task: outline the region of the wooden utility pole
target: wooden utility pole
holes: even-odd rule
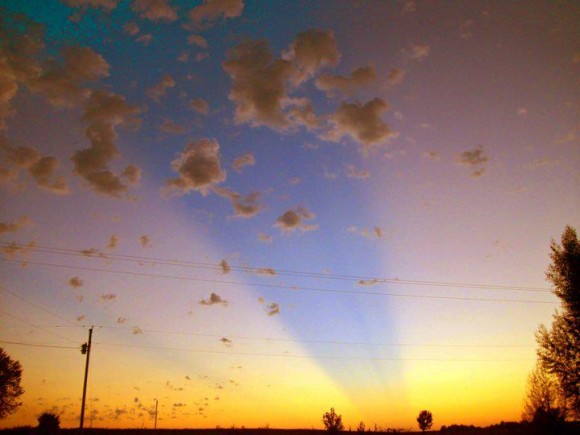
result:
[[[157,429],[157,424],[158,408],[158,401],[159,400],[155,399],[156,404],[155,409],[155,416],[154,429]]]
[[[86,355],[86,360],[85,369],[83,390],[81,410],[79,431],[81,435],[83,434],[84,424],[85,403],[86,399],[86,392],[88,376],[89,364],[91,346],[92,338],[93,326],[89,330],[88,342],[83,344],[81,347],[81,353]]]

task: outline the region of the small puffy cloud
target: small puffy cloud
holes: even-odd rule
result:
[[[185,128],[181,125],[180,125],[169,119],[165,119],[161,125],[159,127],[160,130],[166,133],[180,135],[178,134],[182,134],[185,132]]]
[[[11,232],[15,232],[19,230],[23,227],[32,225],[32,220],[27,216],[23,216],[16,221],[10,222],[0,222],[0,234]]]
[[[260,202],[261,192],[253,192],[245,196],[226,188],[213,187],[214,192],[221,196],[229,199],[234,209],[236,217],[247,218],[255,216],[263,208]]]
[[[139,33],[140,29],[138,25],[134,22],[127,22],[123,27],[124,32],[131,36],[134,36]]]
[[[116,299],[116,295],[112,293],[108,293],[110,294],[104,294],[100,296],[101,300],[106,301],[112,301]]]
[[[258,240],[263,243],[272,243],[273,239],[273,237],[272,236],[265,233],[260,232],[257,237],[258,237]]]
[[[194,28],[201,30],[209,28],[213,26],[218,19],[229,19],[241,16],[244,8],[244,0],[204,0],[202,4],[195,7],[189,11],[188,16]]]
[[[123,317],[118,317],[116,323],[119,324],[123,324],[125,323],[127,319]]]
[[[282,59],[274,59],[266,40],[258,40],[243,43],[235,47],[229,52],[228,57],[222,64],[223,68],[230,76],[233,82],[229,97],[235,104],[235,122],[240,123],[250,123],[255,126],[265,125],[275,129],[283,129],[289,126],[289,121],[283,110],[283,104],[287,99],[286,83],[295,69],[289,61]]]
[[[232,345],[232,341],[229,339],[225,337],[222,337],[219,341],[229,347],[233,346]]]
[[[209,104],[204,100],[200,98],[195,98],[190,101],[189,106],[192,109],[198,113],[199,113],[206,116],[209,110]]]
[[[94,91],[88,101],[84,111],[83,120],[88,123],[84,134],[91,143],[91,147],[75,152],[71,158],[76,174],[83,178],[95,192],[109,196],[118,198],[127,191],[127,186],[121,181],[120,177],[109,169],[109,163],[120,154],[115,142],[117,136],[116,127],[120,125],[127,126],[139,125],[139,120],[136,115],[140,112],[138,107],[127,104],[123,96],[103,91]]]
[[[129,184],[134,185],[138,185],[141,179],[141,169],[135,165],[131,164],[125,168],[121,174],[121,176],[125,178],[128,182]]]
[[[410,57],[413,59],[419,60],[420,61],[424,59],[430,55],[430,47],[427,45],[412,45],[411,48],[411,52]]]
[[[237,171],[240,171],[242,167],[248,166],[252,166],[256,163],[254,155],[252,153],[248,152],[237,157],[232,164],[232,168]]]
[[[159,104],[160,99],[166,95],[167,90],[175,87],[176,83],[173,77],[169,74],[165,74],[157,84],[147,89],[147,96]]]
[[[471,170],[471,177],[477,178],[483,175],[485,171],[485,169],[482,165],[488,162],[489,158],[485,154],[483,147],[480,146],[472,150],[465,151],[460,154],[456,158],[456,162],[457,164],[469,167]]]
[[[271,276],[275,276],[277,275],[276,271],[272,268],[259,268],[255,270],[256,275]]]
[[[83,286],[84,284],[83,280],[79,277],[78,276],[74,276],[69,279],[69,285],[74,288],[78,288]]]
[[[380,238],[384,236],[384,232],[380,227],[376,226],[375,227],[371,229],[367,228],[359,228],[356,226],[349,226],[347,229],[348,232],[364,237],[369,237],[373,236],[379,238]]]
[[[117,7],[117,5],[121,0],[62,0],[67,6],[75,8],[99,8],[109,12]]]
[[[375,98],[364,104],[356,103],[342,103],[337,111],[331,116],[330,121],[333,126],[329,132],[323,138],[335,141],[339,140],[347,134],[366,148],[387,140],[393,133],[386,122],[381,118],[382,114],[388,110],[388,104],[383,100],[379,98]]]
[[[169,2],[169,0],[133,0],[131,7],[141,18],[147,19],[156,22],[160,21],[169,22],[175,21],[178,17],[176,12]]]
[[[387,78],[388,82],[392,85],[400,84],[403,80],[405,75],[405,71],[400,69],[395,68],[390,70],[387,76]]]
[[[85,315],[80,315],[76,317],[76,321],[78,322],[82,322],[86,317]]]
[[[368,170],[364,170],[356,168],[355,166],[348,164],[345,169],[345,173],[348,178],[352,178],[365,179],[370,178],[370,174]]]
[[[379,281],[378,279],[374,278],[372,279],[361,279],[357,281],[357,284],[360,286],[372,286],[376,285]]]
[[[132,334],[135,335],[139,335],[143,334],[143,330],[139,327],[137,326],[133,326],[132,330]]]
[[[221,168],[220,159],[219,144],[216,140],[204,138],[188,144],[183,152],[179,153],[178,157],[172,161],[172,168],[180,175],[176,178],[167,180],[166,186],[169,190],[184,194],[192,190],[196,190],[205,196],[214,185],[225,181],[226,177],[226,172]]]
[[[118,235],[114,234],[112,235],[111,235],[108,243],[107,246],[108,249],[115,249],[117,248],[119,243],[119,239]]]
[[[280,313],[280,307],[278,303],[272,302],[266,307],[266,311],[268,315],[268,316],[272,316],[276,315]]]
[[[231,267],[227,261],[228,260],[223,259],[222,260],[220,263],[220,267],[223,274],[229,274],[231,271]]]
[[[384,233],[382,229],[380,227],[376,226],[373,229],[374,235],[377,237],[383,237]]]
[[[136,39],[136,41],[146,46],[150,44],[153,38],[151,34],[143,34]]]
[[[94,82],[109,75],[109,65],[103,57],[88,47],[74,46],[68,46],[61,49],[62,65],[54,61],[49,61],[40,75],[30,82],[31,89],[44,95],[51,104],[56,107],[70,107],[80,102],[90,95],[90,91],[81,85],[85,82]]]
[[[218,305],[227,306],[228,302],[220,297],[220,296],[214,293],[211,293],[208,299],[203,299],[198,303],[201,305],[209,306],[214,305]]]
[[[282,231],[287,232],[291,232],[296,229],[300,229],[303,231],[310,231],[318,228],[318,225],[311,225],[303,223],[306,220],[311,220],[315,218],[315,214],[303,207],[297,207],[287,211],[277,218],[275,226],[276,226]]]
[[[207,49],[208,48],[208,44],[206,39],[199,35],[190,35],[187,39],[187,43],[190,45],[195,45],[203,49]]]
[[[520,107],[517,112],[518,115],[523,116],[527,115],[528,114],[528,110],[524,107]]]
[[[151,242],[149,236],[145,235],[141,235],[139,238],[139,241],[142,247],[146,248],[151,247]]]
[[[360,67],[354,70],[350,76],[344,76],[328,74],[324,74],[317,78],[315,83],[317,88],[327,93],[327,96],[336,96],[337,94],[350,95],[354,93],[359,88],[367,85],[373,82],[376,78],[376,73],[373,66],[368,66],[366,67]]]
[[[433,160],[439,160],[440,158],[440,154],[434,151],[426,151],[422,153],[422,157],[427,158]]]
[[[290,60],[295,67],[291,79],[295,85],[299,85],[314,75],[325,66],[336,66],[340,60],[341,56],[336,44],[333,32],[328,30],[310,29],[309,30],[299,33],[291,44],[289,48],[284,54],[284,58]]]

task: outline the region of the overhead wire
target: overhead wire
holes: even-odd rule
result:
[[[386,292],[376,292],[365,290],[349,290],[313,287],[278,284],[257,283],[199,278],[175,275],[149,273],[147,272],[137,272],[121,270],[69,265],[52,263],[29,261],[27,259],[27,264],[34,265],[63,268],[74,270],[79,270],[128,275],[133,276],[150,277],[219,284],[263,287],[277,289],[298,290],[314,292],[342,294],[363,295],[368,295],[420,299],[433,299],[463,301],[494,302],[507,303],[519,303],[542,304],[556,305],[558,303],[552,301],[497,298],[483,298],[452,296],[416,294],[406,294]],[[13,263],[20,263],[20,260],[4,259],[0,259],[0,262]]]
[[[409,285],[445,287],[465,288],[499,290],[550,293],[550,289],[546,287],[520,286],[497,284],[484,284],[427,280],[417,280],[356,275],[347,275],[278,269],[272,269],[268,267],[260,267],[228,265],[229,269],[236,271],[248,272],[257,274],[265,270],[272,270],[278,275],[324,279],[366,282],[377,284],[383,283]],[[88,250],[78,250],[37,245],[33,249],[24,244],[0,242],[0,246],[14,246],[27,249],[36,252],[83,257],[87,258],[116,260],[140,263],[146,262],[166,265],[205,269],[220,271],[222,266],[212,263],[138,256],[110,253]]]

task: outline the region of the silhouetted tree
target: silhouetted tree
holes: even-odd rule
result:
[[[43,413],[38,419],[38,430],[40,434],[45,435],[56,435],[60,428],[60,416],[50,413]]]
[[[4,418],[16,411],[16,410],[22,403],[17,401],[24,391],[20,385],[22,373],[22,368],[19,362],[11,359],[4,349],[0,348],[0,419]]]
[[[580,245],[574,228],[567,226],[561,238],[561,246],[552,240],[550,257],[552,261],[547,270],[546,277],[553,283],[553,292],[561,301],[561,311],[556,311],[553,317],[553,322],[550,331],[542,324],[536,334],[538,345],[537,353],[540,363],[545,371],[555,376],[558,381],[561,393],[566,401],[567,406],[573,415],[580,419],[580,268]]]
[[[360,433],[364,433],[365,431],[365,425],[363,421],[361,421],[357,427],[357,432]]]
[[[417,418],[418,425],[421,431],[425,432],[423,431],[430,429],[433,423],[433,418],[432,413],[426,410],[422,410],[419,414]]]
[[[323,418],[322,420],[327,431],[331,433],[336,433],[342,431],[344,428],[342,421],[342,416],[336,414],[334,408],[331,408],[330,411],[323,414]]]
[[[538,361],[536,366],[529,376],[528,381],[526,397],[522,417],[523,421],[532,422],[535,420],[537,415],[564,414],[564,405],[558,382],[553,375],[549,374]]]

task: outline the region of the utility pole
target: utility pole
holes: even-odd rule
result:
[[[155,409],[155,415],[154,428],[156,431],[157,427],[157,423],[158,409],[158,401],[159,400],[155,399],[156,404]]]
[[[81,347],[81,353],[86,355],[86,360],[85,369],[83,390],[81,410],[80,419],[80,424],[79,431],[80,435],[83,435],[84,423],[85,404],[86,396],[86,392],[88,376],[89,364],[91,346],[92,338],[93,326],[89,330],[88,342],[83,344]]]

